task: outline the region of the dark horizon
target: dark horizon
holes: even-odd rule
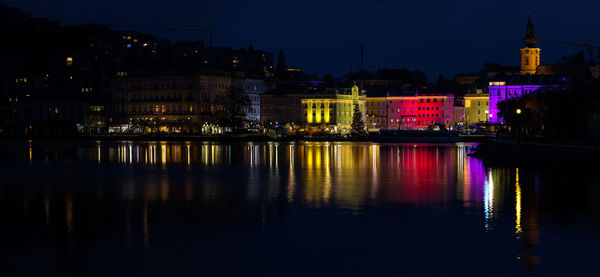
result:
[[[476,72],[486,61],[511,66],[519,65],[519,52],[525,32],[528,10],[532,11],[536,35],[542,50],[541,64],[552,64],[565,55],[580,52],[582,48],[559,44],[559,40],[593,44],[600,44],[593,39],[598,32],[588,27],[593,21],[600,6],[600,0],[579,0],[564,7],[560,1],[504,1],[502,7],[475,1],[444,1],[438,0],[393,2],[388,0],[368,1],[294,1],[286,3],[265,0],[249,3],[235,0],[226,2],[177,0],[166,3],[157,0],[120,2],[115,0],[81,2],[68,0],[53,4],[38,0],[4,1],[8,6],[18,8],[35,16],[49,18],[65,25],[77,25],[91,23],[106,24],[115,30],[134,30],[173,40],[207,40],[207,35],[193,32],[158,30],[155,26],[213,29],[213,45],[246,48],[250,45],[274,53],[284,50],[288,66],[298,66],[307,72],[322,75],[329,72],[337,76],[360,69],[360,43],[365,44],[365,69],[373,71],[379,68],[404,68],[426,71],[430,81],[435,80],[440,73],[449,78],[459,73]]]

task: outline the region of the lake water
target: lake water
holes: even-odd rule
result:
[[[157,142],[4,142],[0,143],[0,275],[5,276],[414,276],[519,276],[535,274],[542,276],[588,276],[600,273],[600,174],[597,165],[563,161],[530,162],[519,164],[491,164],[467,155],[473,144],[387,144],[336,142],[275,143]]]

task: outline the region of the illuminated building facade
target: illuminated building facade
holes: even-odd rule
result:
[[[260,97],[260,124],[265,128],[275,128],[287,125],[290,127],[298,126],[302,121],[301,112],[301,98],[304,92],[304,88],[281,88],[263,93]]]
[[[407,130],[424,129],[434,125],[443,125],[448,128],[453,123],[454,109],[454,96],[450,94],[404,92],[400,93],[389,92],[384,95],[377,94],[372,97],[367,97],[367,120],[366,122],[368,130],[372,131],[387,130]]]
[[[541,49],[536,46],[538,41],[534,34],[534,27],[530,14],[526,29],[526,35],[523,41],[526,46],[520,49],[521,55],[521,68],[520,75],[512,75],[505,79],[497,79],[490,82],[488,87],[489,95],[489,122],[494,123],[504,123],[503,119],[498,116],[498,103],[508,99],[518,98],[527,95],[542,93],[549,90],[560,89],[565,89],[569,82],[568,78],[563,75],[556,74],[562,70],[555,66],[540,66],[540,55]]]
[[[464,121],[467,126],[470,126],[477,123],[485,123],[489,122],[489,98],[488,94],[479,93],[481,94],[466,94],[464,97]]]
[[[463,126],[465,123],[465,99],[463,98],[456,97],[454,100],[453,125],[455,127],[459,126]]]
[[[562,75],[515,75],[510,77],[509,77],[507,81],[494,81],[489,83],[489,122],[494,123],[504,123],[503,119],[498,116],[499,110],[497,106],[499,102],[509,99],[519,98],[526,95],[541,93],[549,90],[564,89],[569,85],[569,79]]]
[[[197,132],[215,132],[214,125],[215,115],[221,108],[216,102],[217,97],[225,93],[230,89],[244,89],[245,80],[242,75],[231,76],[229,72],[219,71],[203,71],[195,74],[171,72],[129,72],[128,77],[119,79],[112,97],[113,103],[113,123],[127,124],[129,128],[137,128],[141,131],[184,132],[188,131]]]
[[[243,84],[244,92],[248,96],[249,100],[249,105],[245,105],[243,108],[243,112],[245,113],[245,120],[250,124],[254,125],[258,125],[260,121],[260,95],[264,92],[265,88],[264,84],[264,80],[258,79],[245,79]]]
[[[372,96],[370,95],[374,95],[370,91],[367,98],[366,111],[366,126],[368,131],[376,131],[383,130],[387,129],[388,124],[387,115],[387,102],[386,93]]]
[[[353,87],[340,89],[329,89],[322,93],[316,93],[303,96],[301,100],[303,117],[304,123],[311,127],[315,127],[319,128],[325,126],[335,132],[346,132],[350,130],[353,116],[354,105],[357,104],[363,115],[363,122],[366,122],[366,92],[355,85]]]
[[[388,108],[388,129],[424,129],[434,125],[443,125],[447,127],[452,124],[454,108],[454,95],[450,94],[437,94],[429,93],[425,94],[418,93],[407,96],[403,95],[393,96],[387,96]]]

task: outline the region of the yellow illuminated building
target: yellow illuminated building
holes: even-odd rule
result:
[[[489,122],[489,99],[488,94],[482,94],[466,94],[464,98],[465,102],[464,110],[465,118],[465,122],[466,126],[470,126],[477,123],[482,123]]]
[[[540,55],[541,49],[536,46],[537,40],[534,35],[534,27],[530,14],[528,21],[527,27],[526,36],[523,40],[526,46],[520,49],[521,59],[521,74],[536,74],[537,69],[540,64]]]
[[[366,124],[368,131],[378,131],[381,129],[387,129],[387,110],[388,106],[386,104],[386,96],[380,97],[367,97],[366,115],[367,119]]]
[[[365,114],[366,98],[364,92],[355,85],[349,89],[333,89],[320,94],[312,94],[301,99],[303,113],[303,119],[307,125],[317,128],[326,127],[326,131],[337,132],[344,132],[349,130],[352,122],[354,104],[358,104],[359,108],[363,114],[363,122],[366,122]]]

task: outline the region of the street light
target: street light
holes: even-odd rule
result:
[[[518,115],[517,119],[518,125],[518,130],[517,128],[518,135],[520,135],[522,126],[521,125],[521,117],[519,116],[521,113],[521,109],[516,109],[516,114]]]

